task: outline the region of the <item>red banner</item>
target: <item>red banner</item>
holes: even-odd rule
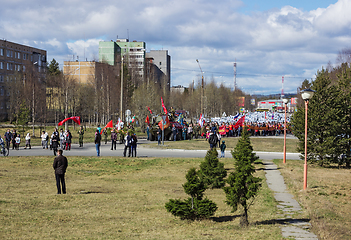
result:
[[[165,114],[169,113],[168,112],[164,104],[164,102],[161,96],[161,101],[163,109]]]
[[[62,124],[69,120],[74,120],[72,121],[76,122],[79,126],[81,122],[81,118],[78,116],[72,116],[74,117],[70,117],[65,119],[58,123],[58,126],[62,126]]]

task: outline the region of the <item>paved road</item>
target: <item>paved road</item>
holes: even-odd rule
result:
[[[207,150],[193,150],[171,149],[162,149],[143,147],[143,146],[147,141],[140,138],[137,150],[137,157],[179,157],[200,158],[204,158],[206,154]],[[36,146],[31,149],[23,149],[23,147],[19,150],[10,150],[10,156],[53,156],[53,151],[43,149],[39,146]],[[83,148],[79,148],[77,144],[73,144],[71,151],[64,151],[64,155],[69,156],[96,156],[96,151],[94,143],[86,143]],[[110,151],[111,143],[101,144],[101,156],[123,156],[123,152],[124,146],[117,143],[117,150]],[[271,152],[255,152],[262,160],[281,159],[283,158],[283,153]],[[298,160],[300,154],[296,153],[287,153],[287,159]],[[230,151],[226,151],[226,157],[231,157]]]

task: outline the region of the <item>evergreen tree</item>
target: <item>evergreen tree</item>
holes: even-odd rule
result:
[[[339,79],[337,89],[337,97],[334,102],[334,105],[337,110],[335,115],[334,128],[337,132],[336,133],[336,144],[335,155],[338,156],[342,155],[345,162],[347,168],[350,168],[351,154],[351,107],[351,70],[348,66],[348,64],[342,64],[340,68],[341,72],[340,76],[337,78]],[[336,162],[340,165],[344,163],[338,159],[334,159],[334,162]]]
[[[223,189],[226,194],[226,203],[232,207],[232,212],[235,212],[238,208],[239,203],[243,207],[244,211],[240,223],[243,227],[248,225],[248,211],[249,207],[253,202],[254,198],[257,194],[260,187],[262,179],[257,177],[253,176],[255,169],[252,163],[259,158],[253,152],[248,133],[246,128],[245,128],[242,135],[237,144],[232,154],[235,161],[235,170],[229,176],[227,180],[228,186],[224,187]],[[248,202],[251,198],[252,202]]]
[[[48,73],[52,76],[56,76],[61,74],[61,71],[59,69],[59,63],[53,58],[49,65],[48,66]]]
[[[186,175],[187,182],[183,186],[186,193],[192,197],[183,201],[179,199],[170,199],[170,201],[165,204],[167,211],[172,213],[174,216],[178,216],[182,219],[188,219],[193,220],[198,219],[207,218],[213,215],[217,209],[217,205],[213,202],[208,199],[207,198],[203,199],[203,194],[206,189],[205,184],[201,181],[195,168],[191,168]]]
[[[219,162],[218,157],[218,152],[214,149],[210,149],[209,151],[208,149],[205,159],[205,161],[200,164],[200,170],[199,172],[201,180],[205,183],[207,187],[212,189],[224,187],[225,183],[224,179],[227,175],[227,171],[225,170],[224,165],[223,163]]]
[[[337,154],[338,144],[337,138],[338,134],[336,116],[340,114],[340,110],[336,107],[336,103],[338,93],[336,85],[332,81],[327,70],[323,70],[318,73],[316,79],[312,84],[312,88],[316,91],[312,99],[309,100],[308,109],[308,123],[307,146],[308,153],[307,156],[308,161],[317,162],[322,166],[331,162],[338,158]],[[305,136],[305,104],[292,116],[291,123],[294,134],[299,140],[298,151],[304,154],[305,150],[304,148]]]

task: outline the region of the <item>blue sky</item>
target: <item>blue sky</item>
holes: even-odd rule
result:
[[[309,11],[314,10],[318,8],[326,8],[331,4],[338,2],[335,0],[291,0],[273,0],[269,1],[255,0],[243,0],[244,6],[241,11],[244,13],[250,13],[253,11],[266,11],[270,10],[274,8],[281,8],[288,5],[299,9],[303,9],[305,11]]]
[[[246,92],[252,94],[269,94],[281,92],[282,84],[280,79],[285,78],[284,92],[295,92],[304,79],[313,79],[318,70],[330,63],[335,67],[338,53],[342,48],[351,48],[351,1],[347,0],[332,1],[320,0],[291,1],[225,0],[218,1],[208,0],[156,0],[152,1],[138,0],[131,1],[117,0],[73,0],[50,1],[38,0],[29,1],[25,0],[8,1],[0,0],[0,38],[19,43],[47,50],[49,62],[54,58],[63,66],[63,61],[77,59],[98,60],[98,41],[109,41],[127,37],[128,31],[130,40],[144,41],[148,50],[168,50],[171,57],[171,85],[179,85],[188,86],[192,81],[199,82],[200,72],[196,59],[199,59],[206,82],[214,81],[232,88],[234,84],[233,62],[237,61],[237,86]]]

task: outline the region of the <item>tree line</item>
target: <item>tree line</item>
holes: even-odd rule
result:
[[[151,108],[154,114],[162,114],[161,101],[162,97],[167,108],[172,107],[177,110],[186,110],[191,118],[198,118],[201,113],[212,117],[221,116],[224,111],[228,115],[237,113],[242,105],[238,104],[245,98],[245,107],[250,108],[250,97],[239,89],[233,91],[222,84],[218,87],[213,77],[209,81],[205,81],[203,88],[203,100],[204,112],[200,112],[201,96],[200,78],[197,84],[192,83],[182,93],[169,91],[169,86],[165,78],[159,78],[153,68],[142,78],[132,66],[125,64],[122,70],[120,65],[113,66],[103,63],[96,62],[95,74],[84,84],[77,82],[70,74],[64,75],[57,62],[54,58],[48,65],[46,71],[38,72],[35,67],[27,68],[25,73],[19,72],[11,76],[7,82],[8,96],[8,117],[11,123],[28,122],[43,125],[50,123],[57,123],[63,119],[72,116],[81,116],[83,122],[91,124],[105,124],[111,120],[117,121],[121,117],[121,100],[122,102],[122,116],[128,108],[138,118],[140,123],[144,126],[144,121],[149,112],[147,107]],[[28,114],[23,114],[24,109]],[[123,71],[123,83],[121,81]],[[124,92],[121,99],[121,91]]]

